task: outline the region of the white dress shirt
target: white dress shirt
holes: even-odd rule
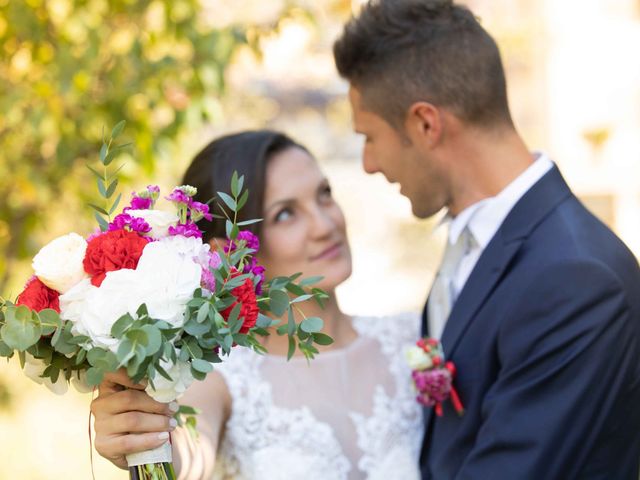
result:
[[[452,284],[453,300],[459,295],[482,253],[514,206],[528,190],[544,176],[553,166],[553,162],[543,153],[535,153],[536,160],[521,174],[495,196],[484,199],[466,208],[455,217],[447,216],[443,219],[443,223],[449,223],[448,243],[454,245],[464,229],[468,228],[473,238],[469,249],[461,259],[453,276]],[[430,318],[429,327],[430,334],[437,333],[437,338],[444,329],[444,325],[436,325],[432,323]],[[440,321],[446,322],[446,318]]]

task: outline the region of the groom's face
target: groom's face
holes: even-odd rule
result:
[[[381,172],[390,183],[399,183],[400,192],[410,200],[414,215],[420,218],[427,218],[438,212],[445,205],[443,187],[432,155],[423,148],[421,148],[406,135],[400,132],[392,126],[381,116],[369,110],[363,104],[360,91],[351,85],[349,96],[352,109],[354,130],[365,137],[363,153],[363,169],[370,174]]]

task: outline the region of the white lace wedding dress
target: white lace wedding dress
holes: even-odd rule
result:
[[[409,370],[404,359],[403,350],[420,336],[418,315],[405,314],[385,318],[356,317],[353,322],[359,337],[344,349],[322,353],[309,363],[303,358],[295,358],[288,362],[283,357],[258,355],[249,350],[238,349],[223,364],[215,366],[227,383],[233,402],[232,410],[216,460],[214,480],[285,480],[294,479],[317,480],[395,479],[410,480],[419,478],[418,465],[419,448],[422,440],[422,414],[411,387]]]

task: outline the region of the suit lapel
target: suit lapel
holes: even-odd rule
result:
[[[442,342],[445,355],[449,357],[454,353],[458,344],[474,315],[487,299],[498,284],[510,263],[531,231],[563,200],[572,194],[556,166],[554,166],[517,202],[483,252],[454,305],[443,333]]]
[[[515,205],[483,252],[459,296],[448,319],[441,339],[446,357],[451,357],[477,311],[484,304],[498,284],[522,244],[534,229],[559,203],[573,195],[561,175],[555,164]],[[431,441],[434,414],[432,408],[425,408],[425,440],[421,454],[421,464],[427,461],[429,445]],[[423,314],[423,334],[428,335],[428,311],[426,305]]]

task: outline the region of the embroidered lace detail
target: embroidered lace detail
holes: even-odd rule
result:
[[[285,480],[295,478],[303,478],[311,480],[345,480],[351,467],[329,425],[315,419],[308,408],[284,409],[273,405],[270,384],[260,377],[258,368],[264,357],[247,350],[233,353],[220,371],[227,382],[233,401],[232,413],[226,427],[225,436],[216,463],[214,479],[271,480]]]
[[[380,343],[384,354],[387,358],[390,372],[395,379],[395,391],[392,396],[380,384],[375,387],[372,415],[368,416],[358,413],[350,414],[357,430],[358,446],[363,453],[357,467],[366,473],[369,480],[379,479],[400,478],[408,480],[420,478],[416,467],[418,463],[420,445],[423,435],[422,409],[416,401],[411,380],[411,372],[405,360],[404,351],[416,341],[419,327],[419,318],[415,315],[406,314],[391,318],[357,318],[354,325],[359,334],[376,338]]]
[[[232,398],[232,410],[216,460],[214,480],[286,480],[297,478],[308,480],[345,480],[354,478],[376,480],[402,479],[411,480],[419,478],[418,459],[423,427],[422,414],[410,384],[410,372],[404,358],[404,348],[414,342],[419,334],[419,320],[417,315],[404,315],[387,318],[355,318],[354,325],[360,336],[377,340],[370,345],[379,345],[389,372],[382,372],[395,391],[390,391],[378,382],[367,390],[373,394],[371,403],[372,412],[348,412],[353,425],[347,427],[355,430],[352,454],[357,454],[356,460],[346,455],[347,445],[341,445],[332,425],[319,420],[309,408],[282,408],[274,403],[271,383],[263,377],[260,367],[266,358],[248,350],[238,349],[222,364],[215,367],[224,377]],[[380,357],[379,351],[371,354]]]

